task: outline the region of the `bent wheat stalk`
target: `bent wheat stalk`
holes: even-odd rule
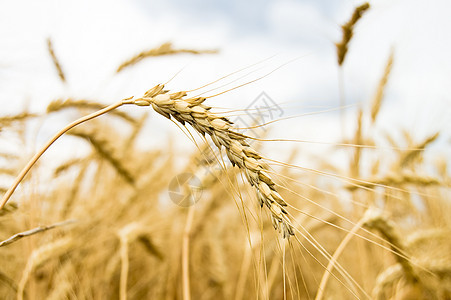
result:
[[[40,226],[33,229],[18,233],[6,239],[7,240],[0,241],[0,247],[6,246],[12,243],[25,237],[49,230],[54,229],[54,228],[63,226],[77,222],[76,220],[67,220],[65,221],[46,226]]]
[[[23,169],[17,177],[12,185],[7,191],[3,197],[0,206],[0,210],[2,209],[14,192],[17,187],[24,178],[29,171],[37,161],[54,142],[65,133],[69,130],[82,123],[97,117],[108,112],[113,110],[125,104],[130,104],[134,102],[130,100],[132,98],[127,98],[98,111],[81,118],[71,123],[62,129],[58,132],[37,152]]]

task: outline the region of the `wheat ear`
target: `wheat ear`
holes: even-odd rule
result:
[[[386,240],[390,243],[393,253],[398,254],[394,257],[401,266],[406,279],[410,283],[417,283],[421,281],[418,275],[414,269],[411,262],[406,254],[404,242],[401,237],[397,230],[394,223],[390,221],[382,215],[376,213],[372,216],[369,216],[365,221],[364,226],[377,230],[381,233]]]
[[[342,32],[342,40],[336,44],[337,56],[338,63],[340,67],[343,64],[348,50],[348,45],[353,35],[354,26],[362,16],[366,10],[370,9],[370,5],[367,3],[365,3],[357,7],[356,7],[351,18],[348,22],[341,26]]]
[[[49,37],[47,40],[47,45],[48,51],[52,59],[52,61],[58,73],[58,76],[62,82],[66,83],[66,79],[65,76],[58,59],[54,51],[53,46],[52,40]]]
[[[2,128],[6,127],[11,126],[11,124],[15,122],[19,122],[27,120],[27,119],[37,117],[37,116],[38,115],[25,112],[19,114],[11,116],[4,116],[0,117],[0,133],[2,129]]]
[[[373,123],[375,122],[381,106],[384,94],[385,88],[387,84],[389,76],[390,75],[393,63],[394,57],[393,51],[391,51],[391,52],[385,66],[384,73],[381,79],[380,79],[378,87],[376,92],[372,101],[371,110],[371,122]]]
[[[26,265],[21,278],[18,285],[17,294],[17,300],[23,300],[24,296],[25,287],[31,275],[39,266],[43,264],[50,259],[58,256],[66,252],[72,245],[72,239],[69,237],[64,237],[49,244],[45,244],[39,248],[35,249],[31,254]]]
[[[290,224],[287,211],[283,208],[287,205],[276,189],[276,185],[271,178],[265,169],[261,155],[248,145],[246,136],[233,130],[233,123],[225,117],[217,115],[210,111],[211,108],[202,103],[207,99],[203,97],[187,97],[187,93],[183,91],[182,92],[170,93],[164,89],[164,85],[157,85],[145,93],[144,96],[133,101],[134,104],[141,106],[151,106],[155,111],[169,119],[173,118],[183,125],[188,123],[203,136],[209,135],[216,146],[220,150],[224,147],[227,155],[233,166],[236,166],[244,172],[250,185],[254,187],[261,207],[266,206],[270,212],[274,228],[282,232],[282,236],[285,238],[295,234],[293,228]]]

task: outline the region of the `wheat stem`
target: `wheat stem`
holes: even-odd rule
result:
[[[363,225],[367,219],[367,215],[365,214],[353,227],[347,234],[338,246],[329,262],[325,271],[323,274],[318,290],[315,300],[322,300],[324,295],[326,285],[329,279],[333,269],[337,262],[338,258],[342,253],[357,231],[362,228]]]
[[[45,231],[58,227],[59,227],[74,223],[77,221],[75,220],[68,220],[61,222],[57,223],[47,226],[40,226],[33,229],[22,232],[15,234],[7,239],[3,241],[0,242],[0,247],[6,246],[12,243],[25,237],[29,236]]]
[[[120,239],[120,254],[121,262],[120,283],[120,290],[119,294],[120,296],[120,300],[127,300],[127,285],[128,277],[129,265],[128,244],[128,240],[126,236],[121,236]]]
[[[71,123],[62,129],[58,132],[37,152],[23,169],[17,177],[12,185],[8,190],[3,197],[0,205],[0,209],[2,209],[14,192],[19,184],[24,178],[29,171],[37,161],[53,143],[65,133],[69,130],[80,124],[95,118],[101,115],[109,112],[125,104],[130,104],[134,102],[130,101],[131,98],[127,98],[98,111],[83,117]]]
[[[191,231],[192,226],[194,218],[194,204],[188,208],[189,209],[187,218],[183,235],[182,258],[182,272],[183,300],[190,300],[191,298],[190,288],[189,265],[189,247]]]

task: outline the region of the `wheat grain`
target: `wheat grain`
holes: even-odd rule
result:
[[[134,104],[141,106],[151,106],[155,111],[169,119],[173,118],[183,125],[187,123],[203,136],[208,135],[218,149],[224,148],[229,159],[233,166],[236,166],[243,171],[248,181],[255,189],[261,208],[264,204],[269,209],[273,223],[274,229],[281,231],[284,238],[294,235],[294,231],[290,223],[287,212],[284,208],[286,203],[277,191],[276,186],[270,176],[266,171],[261,157],[246,141],[247,137],[237,132],[233,131],[232,123],[226,118],[215,114],[210,111],[211,108],[202,103],[207,99],[202,97],[187,98],[186,92],[169,93],[164,89],[164,85],[157,85],[145,93],[143,97],[134,100]]]

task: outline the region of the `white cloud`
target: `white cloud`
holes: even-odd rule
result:
[[[219,7],[208,7],[209,18],[202,9],[202,1],[189,9],[177,2],[156,1],[147,6],[140,2],[120,0],[116,1],[21,1],[1,1],[0,8],[0,86],[0,99],[4,113],[19,109],[23,100],[29,96],[34,110],[43,111],[47,103],[57,97],[68,96],[98,99],[110,103],[122,97],[139,94],[154,84],[165,81],[183,67],[187,68],[170,83],[171,88],[190,89],[274,54],[279,54],[277,58],[264,63],[265,68],[236,83],[242,83],[266,73],[294,57],[305,56],[272,74],[267,78],[211,101],[214,106],[233,106],[243,108],[263,90],[278,102],[296,101],[294,106],[316,105],[338,106],[337,72],[333,42],[340,39],[339,24],[349,18],[355,2],[345,2],[339,5],[332,1],[282,1],[266,2],[260,7],[255,1],[242,8],[239,1],[221,2]],[[370,99],[380,77],[391,46],[396,50],[395,64],[387,92],[388,101],[384,104],[387,124],[395,122],[408,126],[413,123],[424,128],[446,128],[451,105],[449,93],[451,40],[447,31],[451,28],[451,20],[448,16],[451,6],[449,1],[439,0],[433,2],[400,0],[396,1],[378,1],[358,24],[350,48],[344,71],[348,102],[365,101]],[[197,57],[186,55],[147,60],[115,77],[114,70],[123,60],[140,51],[169,40],[181,47],[204,48],[221,48],[222,54]],[[68,83],[65,87],[58,80],[46,50],[45,38],[52,37],[56,51],[68,78]],[[336,120],[328,122],[322,117],[320,123],[336,130]],[[413,119],[414,114],[421,121],[421,125]],[[299,113],[299,109],[293,110],[287,113]]]

